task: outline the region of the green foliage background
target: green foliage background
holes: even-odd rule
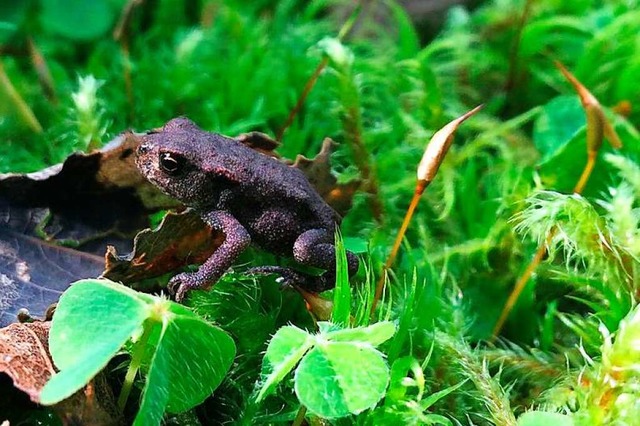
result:
[[[2,67],[45,131],[38,133],[28,126],[5,85],[0,93],[0,172],[27,172],[62,161],[70,152],[100,145],[128,127],[140,131],[160,126],[174,116],[186,115],[207,130],[233,135],[254,129],[275,135],[324,54],[330,62],[284,139],[279,152],[286,157],[315,154],[326,136],[341,144],[333,160],[341,181],[358,176],[361,158],[352,141],[360,137],[373,168],[384,213],[379,223],[370,211],[370,195],[360,192],[341,229],[349,248],[366,246],[365,265],[353,288],[353,315],[366,303],[414,190],[416,166],[428,139],[438,128],[481,102],[485,110],[464,124],[437,178],[423,198],[394,267],[380,315],[399,324],[395,338],[381,347],[393,371],[387,398],[378,408],[339,421],[335,424],[420,424],[433,423],[514,424],[521,412],[533,408],[568,414],[577,424],[637,424],[640,354],[636,345],[640,319],[634,307],[638,299],[639,211],[640,183],[638,121],[640,54],[638,1],[492,0],[470,12],[461,7],[451,8],[439,36],[422,44],[408,17],[394,2],[368,2],[352,33],[341,44],[325,40],[335,36],[352,6],[326,1],[241,2],[160,0],[146,3],[133,14],[127,54],[110,34],[125,3],[121,0],[85,2],[101,8],[99,21],[79,26],[66,23],[78,2],[44,0],[7,2],[0,7]],[[266,423],[292,420],[299,408],[289,381],[258,407],[251,398],[269,337],[287,322],[314,328],[297,295],[281,293],[270,279],[255,282],[230,273],[210,294],[194,294],[189,303],[200,314],[214,321],[234,337],[239,352],[231,372],[214,396],[196,410],[201,419]],[[561,60],[606,108],[625,145],[618,153],[604,147],[583,197],[569,194],[586,162],[584,113],[575,94],[551,60]],[[497,344],[485,343],[517,278],[550,228],[559,227],[548,257],[524,291]],[[56,101],[46,96],[26,52],[26,37],[31,37],[46,59],[54,84]],[[427,396],[465,382],[434,405]],[[252,250],[242,260],[264,264],[269,255]],[[125,65],[131,68],[131,98],[127,96]]]

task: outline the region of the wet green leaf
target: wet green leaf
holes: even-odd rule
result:
[[[49,342],[51,355],[56,366],[61,371],[52,377],[41,393],[41,402],[46,405],[61,401],[81,388],[104,367],[134,333],[141,328],[142,323],[147,316],[147,304],[138,298],[133,290],[109,281],[97,280],[83,280],[75,283],[61,296],[52,323]]]
[[[359,413],[374,406],[383,397],[389,381],[389,369],[380,352],[368,345],[345,342],[328,342],[314,347],[303,359],[295,373],[295,391],[301,403],[318,416],[326,418],[336,418]]]
[[[50,336],[50,349],[55,364],[61,370],[47,384],[41,394],[42,403],[48,405],[61,401],[81,388],[99,372],[129,339],[133,339],[132,352],[132,365],[144,364],[147,375],[140,408],[135,423],[146,425],[159,424],[165,410],[175,413],[183,412],[202,402],[221,383],[235,356],[235,343],[224,331],[208,323],[186,308],[162,298],[136,292],[122,285],[106,280],[83,280],[74,284],[61,297],[54,316]]]

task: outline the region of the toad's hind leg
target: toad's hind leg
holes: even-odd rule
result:
[[[293,247],[293,256],[296,261],[302,264],[320,268],[327,271],[315,279],[309,279],[300,285],[308,291],[319,292],[335,287],[336,254],[333,235],[324,229],[311,229],[301,234],[296,240]],[[347,251],[348,276],[351,277],[357,272],[359,263],[358,258],[351,252]]]

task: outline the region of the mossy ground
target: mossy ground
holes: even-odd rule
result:
[[[381,315],[399,323],[398,336],[383,349],[390,362],[409,362],[407,390],[398,404],[341,420],[336,423],[379,424],[384,420],[416,425],[426,423],[414,383],[421,374],[426,384],[423,397],[469,379],[428,411],[464,424],[514,424],[519,414],[533,407],[568,413],[580,424],[634,423],[638,397],[638,348],[632,345],[639,320],[631,312],[638,300],[640,167],[638,145],[640,46],[637,31],[638,2],[490,0],[471,13],[460,7],[451,9],[440,35],[422,45],[409,19],[395,3],[387,2],[364,8],[353,31],[340,44],[334,40],[350,8],[332,14],[324,2],[201,2],[187,6],[176,0],[147,2],[134,13],[126,43],[115,40],[107,29],[98,35],[66,34],[57,29],[42,0],[40,7],[28,6],[22,19],[7,18],[1,67],[43,130],[39,129],[10,95],[6,83],[0,91],[0,172],[30,172],[63,160],[70,152],[100,146],[125,129],[144,130],[157,127],[176,116],[186,115],[205,129],[231,135],[254,130],[276,135],[318,63],[326,56],[329,62],[290,128],[284,134],[279,152],[286,157],[315,154],[326,136],[340,143],[332,162],[342,181],[359,176],[369,164],[378,193],[359,193],[341,228],[348,248],[360,248],[365,266],[354,283],[354,303],[362,303],[370,294],[413,193],[416,167],[429,137],[444,124],[482,102],[486,108],[462,126],[437,178],[422,199],[390,276]],[[238,344],[237,364],[214,398],[198,409],[201,418],[236,422],[248,406],[268,338],[286,322],[311,325],[303,305],[294,295],[282,294],[268,278],[258,287],[232,274],[208,296],[198,295],[191,304],[232,333]],[[559,59],[605,106],[625,145],[619,152],[603,147],[583,197],[569,195],[586,161],[584,114],[576,94],[552,62]],[[515,281],[550,228],[560,229],[547,258],[528,284],[495,343],[486,344]],[[290,387],[286,386],[254,411],[254,421],[291,420],[299,408]],[[27,37],[31,37],[47,62],[53,86],[43,85],[28,56]],[[106,28],[113,28],[123,2],[106,2],[115,12]],[[267,255],[254,250],[244,260],[261,264]],[[372,196],[382,209],[378,220],[372,210]],[[624,332],[617,329],[626,316]]]

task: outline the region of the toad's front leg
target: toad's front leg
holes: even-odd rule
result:
[[[179,274],[172,278],[168,285],[168,289],[171,294],[175,294],[175,300],[179,302],[183,299],[187,291],[191,289],[207,289],[217,282],[234,261],[250,244],[251,238],[246,229],[229,213],[225,211],[215,211],[202,215],[202,219],[215,230],[220,231],[225,235],[225,240],[209,258],[200,267],[197,272]]]

